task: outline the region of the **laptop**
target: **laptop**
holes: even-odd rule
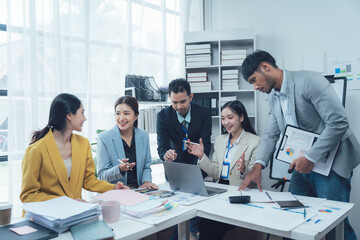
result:
[[[168,181],[172,190],[178,191],[205,196],[210,196],[222,193],[227,191],[227,189],[205,186],[202,174],[199,166],[195,165],[182,163],[172,162],[163,162],[165,173],[166,178]]]

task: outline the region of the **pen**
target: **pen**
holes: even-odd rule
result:
[[[120,159],[117,160],[122,164],[125,164],[125,162],[124,162]],[[126,168],[132,171],[132,168],[129,167],[129,165],[125,166],[128,167]]]
[[[304,219],[306,219],[306,208],[304,208]]]
[[[265,193],[271,201],[272,200],[273,200],[269,194],[269,193],[265,191]]]

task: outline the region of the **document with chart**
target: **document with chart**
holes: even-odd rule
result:
[[[320,135],[315,133],[311,132],[289,125],[287,125],[285,131],[281,140],[281,143],[277,151],[276,155],[276,159],[286,162],[290,164],[294,160],[300,157],[305,155],[307,152],[317,140]],[[324,163],[316,163],[312,171],[316,172],[325,176],[328,176],[330,171],[338,149],[339,143],[335,148],[328,153],[327,161]]]

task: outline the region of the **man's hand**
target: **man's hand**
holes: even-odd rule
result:
[[[121,182],[117,182],[114,187],[113,189],[115,190],[122,189],[130,189]]]
[[[302,156],[293,161],[290,165],[289,169],[293,169],[293,168],[300,173],[310,173],[312,170],[314,166],[314,163],[308,160],[306,157]]]
[[[256,163],[251,171],[247,174],[243,183],[239,188],[238,191],[243,191],[251,182],[255,182],[257,185],[259,191],[262,191],[261,184],[261,174],[262,166],[260,163]]]
[[[170,149],[165,153],[164,158],[167,162],[168,161],[172,162],[173,161],[177,158],[177,153],[175,153],[175,150],[171,149]]]
[[[139,187],[140,188],[156,189],[158,189],[158,186],[155,184],[151,182],[147,181],[145,181],[144,184]]]

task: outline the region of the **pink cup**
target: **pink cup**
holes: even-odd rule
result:
[[[101,203],[102,209],[103,220],[107,223],[114,223],[119,221],[120,217],[120,203],[116,201],[106,201]]]

